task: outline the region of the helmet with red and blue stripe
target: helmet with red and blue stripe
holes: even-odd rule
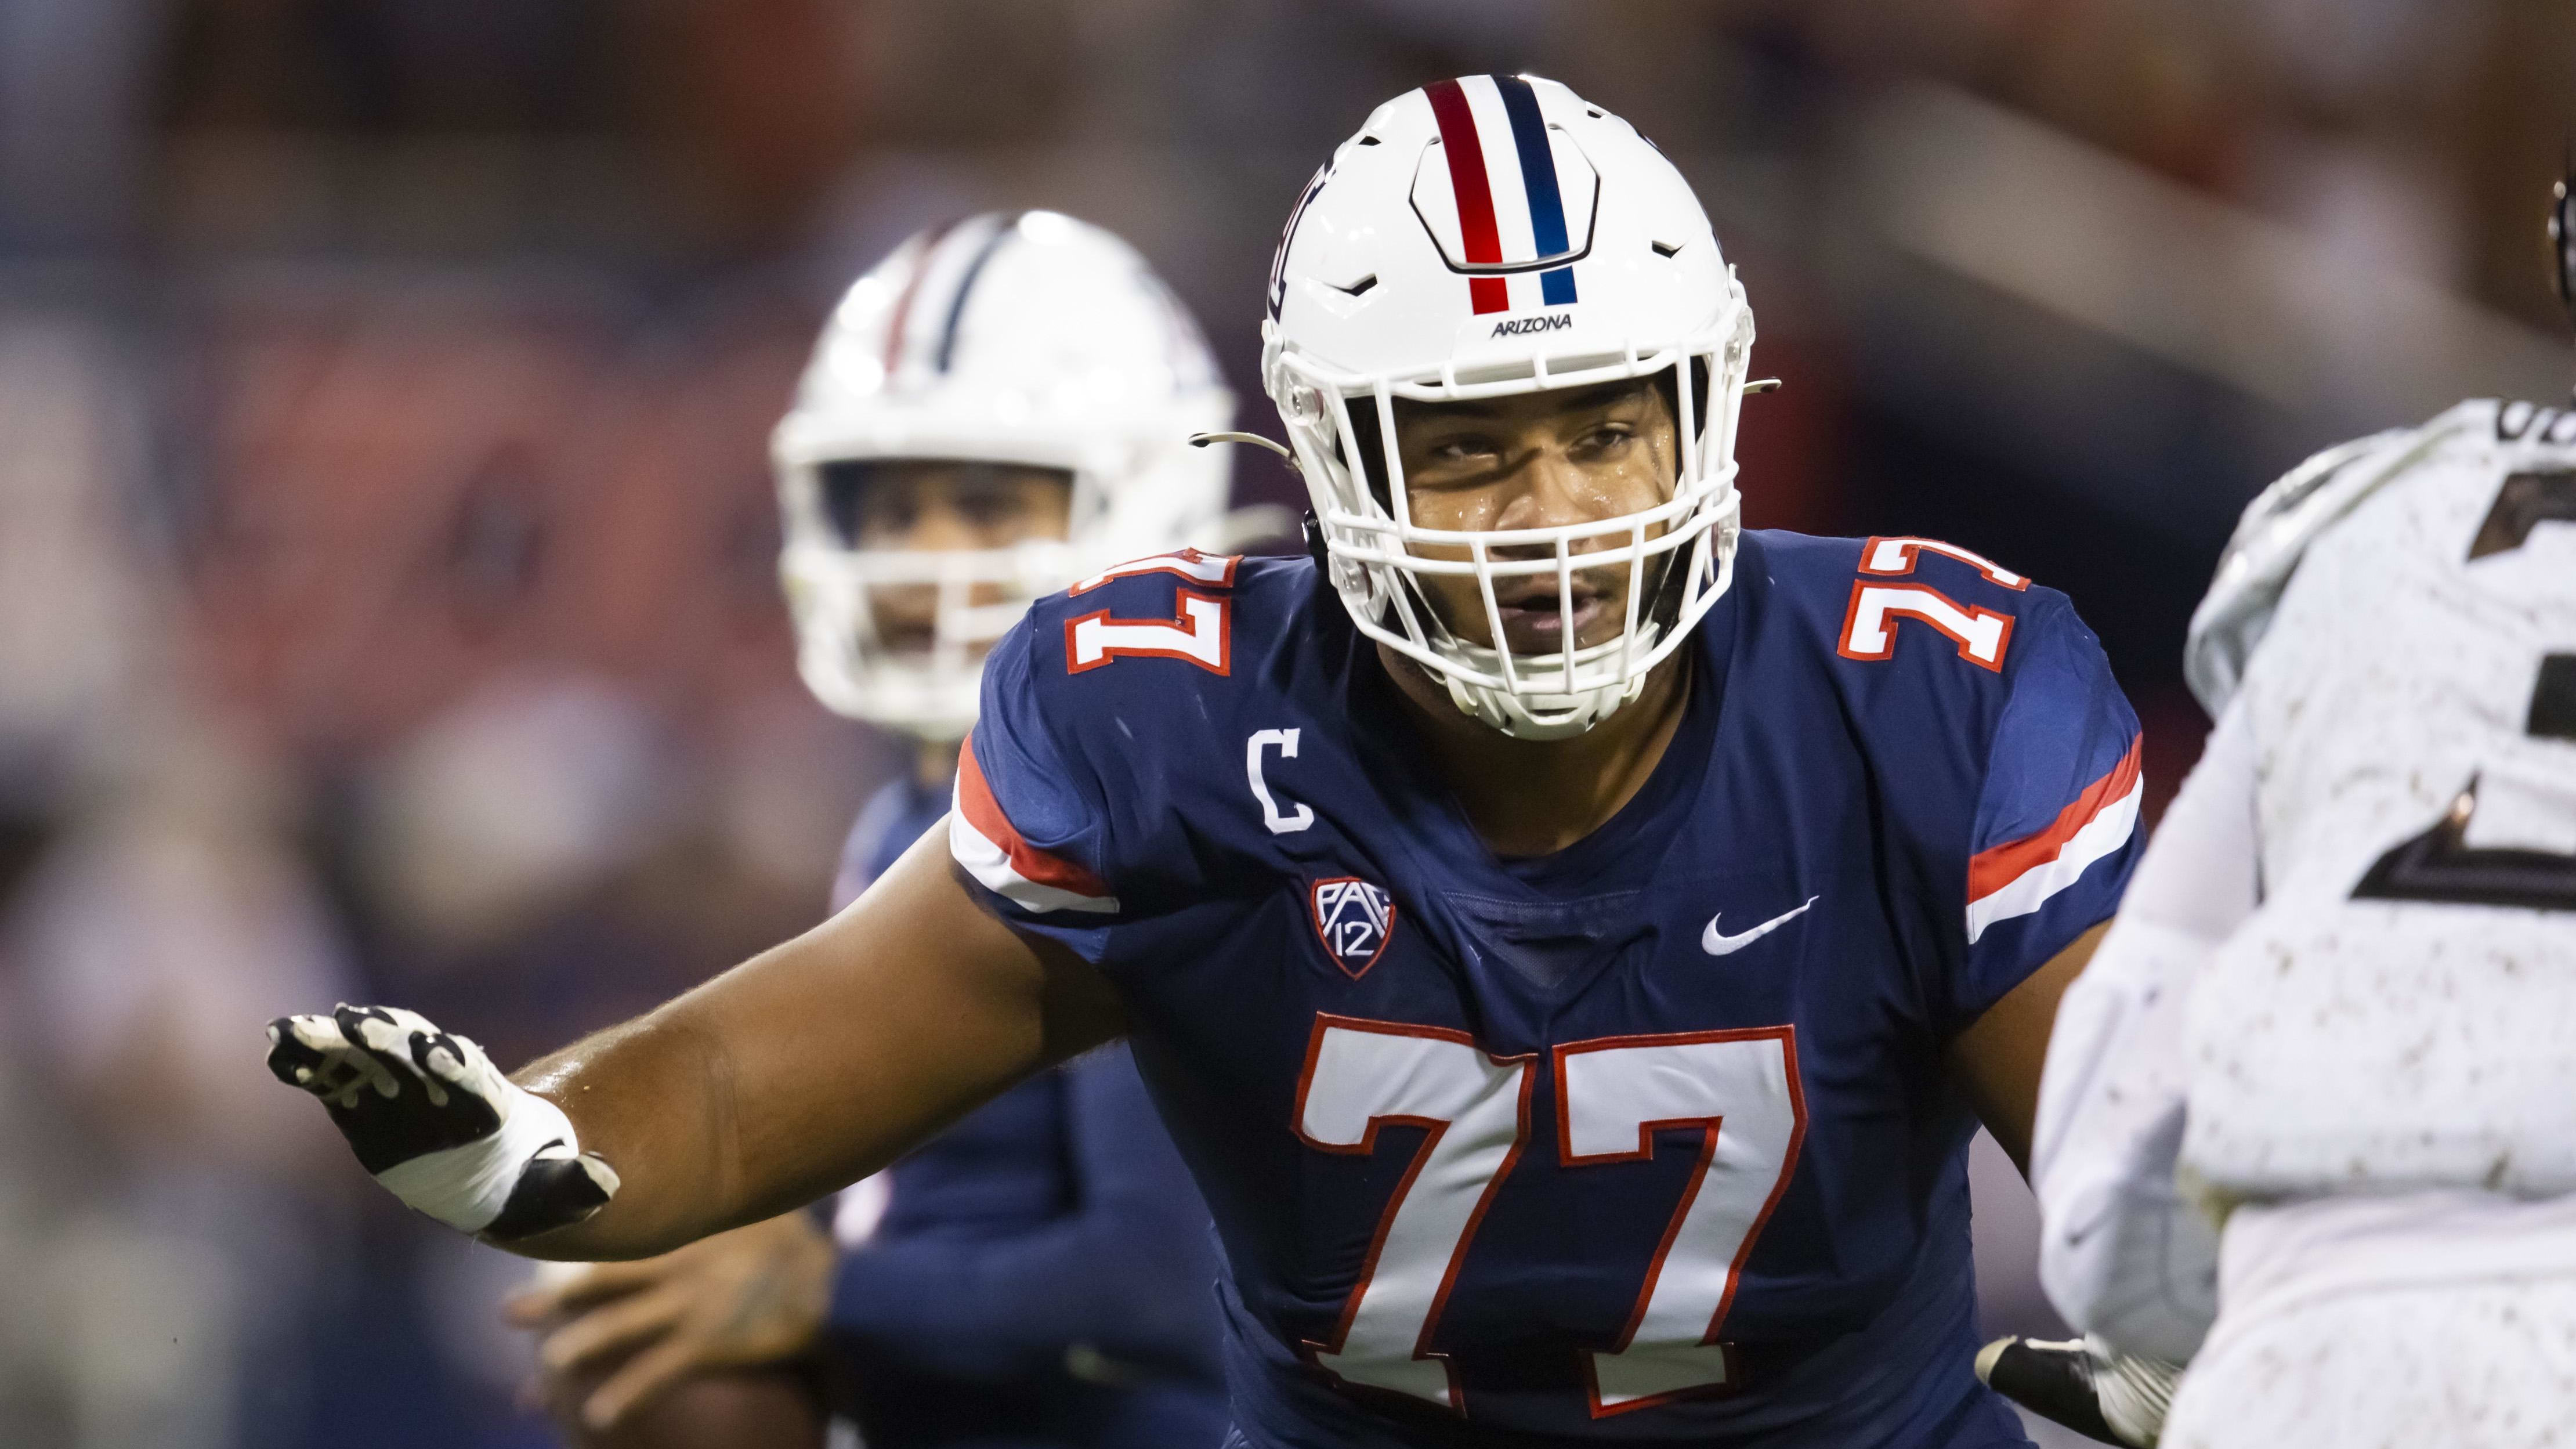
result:
[[[1470,76],[1431,84],[1383,104],[1311,181],[1291,217],[1273,269],[1262,369],[1310,491],[1331,579],[1360,630],[1425,666],[1469,715],[1520,738],[1557,738],[1585,731],[1635,695],[1730,583],[1739,512],[1732,447],[1754,329],[1748,303],[1689,184],[1635,128],[1555,82],[1529,76]],[[1415,525],[1396,443],[1395,400],[1459,401],[1640,378],[1668,379],[1678,424],[1678,470],[1663,500],[1645,511],[1543,528],[1444,531]],[[1420,580],[1432,574],[1474,575],[1490,612],[1496,579],[1552,575],[1570,596],[1579,570],[1630,569],[1629,613],[1617,637],[1526,655],[1466,640],[1433,608]],[[1498,617],[1483,637],[1505,637]]]

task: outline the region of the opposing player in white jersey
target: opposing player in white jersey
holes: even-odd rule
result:
[[[974,723],[985,654],[1036,598],[1126,559],[1222,540],[1228,477],[1224,453],[1190,446],[1193,433],[1226,427],[1234,408],[1193,323],[1133,249],[1105,231],[1051,212],[978,214],[913,236],[853,285],[828,322],[773,445],[786,543],[781,561],[805,682],[829,708],[893,734],[914,756],[853,823],[832,898],[834,910],[854,899],[947,810],[961,741]],[[521,1321],[549,1329],[542,1352],[556,1401],[579,1399],[589,1426],[621,1425],[619,1442],[671,1443],[714,1416],[704,1398],[660,1394],[682,1376],[823,1357],[835,1399],[879,1449],[974,1441],[1066,1449],[1211,1448],[1224,1431],[1205,1212],[1122,1046],[1013,1087],[844,1199],[837,1248],[808,1214],[791,1212],[640,1263],[579,1266],[514,1304]],[[780,1442],[736,1413],[708,1449]]]
[[[2163,1435],[2167,1447],[2556,1444],[2576,1421],[2576,936],[2576,413],[2528,404],[2473,400],[2426,423],[2329,449],[2279,481],[2250,507],[2191,626],[2187,674],[2219,724],[2143,861],[2111,935],[2062,1005],[2046,1068],[2033,1164],[2045,1218],[2042,1280],[2071,1321],[2124,1350],[2191,1362]]]

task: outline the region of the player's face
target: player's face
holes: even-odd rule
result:
[[[833,480],[835,509],[855,548],[864,551],[940,552],[1006,549],[1023,542],[1067,537],[1073,483],[1064,471],[1030,466],[941,460],[893,460],[843,465]],[[878,585],[868,595],[881,643],[895,652],[928,652],[933,644],[939,600],[936,584]],[[1002,601],[1004,585],[978,582],[965,602],[978,607]]]
[[[1649,510],[1670,500],[1677,475],[1676,428],[1660,389],[1643,379],[1600,387],[1551,391],[1456,403],[1396,403],[1395,420],[1413,524],[1422,528],[1483,531],[1545,528],[1596,522]],[[1502,647],[1515,654],[1549,653],[1564,648],[1558,577],[1548,572],[1496,578],[1494,589],[1505,636]],[[1583,648],[1615,639],[1624,628],[1632,573],[1624,563],[1574,571],[1572,583],[1574,643]],[[1420,580],[1447,627],[1466,642],[1489,647],[1495,644],[1476,578],[1466,575],[1422,575]],[[1489,548],[1489,556],[1504,560],[1552,559],[1552,545]],[[1625,546],[1630,537],[1616,532],[1573,544],[1576,555]],[[1415,544],[1417,556],[1463,560],[1472,556],[1466,547]],[[1666,531],[1659,523],[1645,531],[1649,539]]]

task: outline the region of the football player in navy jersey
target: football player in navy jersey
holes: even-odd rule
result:
[[[844,907],[946,813],[961,738],[974,721],[983,656],[1035,597],[1117,559],[1215,537],[1228,486],[1223,457],[1186,446],[1191,431],[1226,423],[1233,407],[1192,325],[1134,252],[1108,233],[1058,215],[983,215],[913,238],[855,284],[828,326],[776,439],[787,584],[799,633],[801,670],[820,699],[911,744],[912,764],[868,802],[849,833],[832,906]],[[584,1399],[590,1422],[665,1442],[704,1408],[658,1392],[693,1372],[827,1354],[830,1380],[878,1449],[943,1446],[1215,1447],[1225,1430],[1206,1215],[1124,1049],[1110,1047],[1013,1087],[842,1199],[838,1248],[809,1215],[791,1212],[640,1263],[575,1267],[518,1298],[514,1315],[548,1331],[540,1351],[555,1402]],[[1082,393],[1049,395],[1068,373],[1083,378]]]
[[[1978,1383],[1964,1151],[1980,1119],[2021,1156],[2054,1004],[2108,917],[2137,851],[2138,725],[2066,598],[1974,553],[1922,538],[1825,539],[1740,531],[1732,445],[1754,329],[1747,304],[1688,185],[1628,124],[1546,80],[1480,76],[1429,85],[1383,105],[1317,175],[1291,216],[1271,284],[1263,372],[1314,506],[1308,560],[1169,553],[1103,571],[1040,603],[991,652],[948,823],[830,923],[664,1008],[503,1079],[476,1048],[405,1012],[365,1007],[278,1023],[273,1069],[326,1099],[366,1165],[413,1205],[535,1257],[641,1254],[797,1202],[863,1173],[1031,1071],[1122,1032],[1218,1223],[1233,1441],[1248,1446],[1646,1444],[1968,1446],[2024,1443],[2009,1409]]]

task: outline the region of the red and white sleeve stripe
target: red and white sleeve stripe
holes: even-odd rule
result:
[[[960,751],[949,834],[952,857],[984,887],[1036,914],[1069,910],[1108,915],[1119,911],[1119,903],[1102,880],[1080,866],[1029,845],[1009,822],[978,765],[970,732]]]
[[[2135,830],[2142,793],[2141,735],[2112,769],[2085,789],[2051,824],[2028,836],[1978,852],[1969,861],[1966,920],[1971,944],[1995,923],[2035,912],[2051,897],[2074,883],[2090,865],[2122,848]]]

